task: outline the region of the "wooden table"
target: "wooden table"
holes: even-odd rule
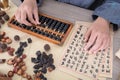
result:
[[[64,19],[68,20],[74,23],[74,22],[79,20],[84,21],[92,22],[92,18],[91,16],[93,12],[88,10],[77,7],[67,4],[58,2],[51,0],[44,0],[42,7],[39,8],[41,12],[43,12],[50,15]],[[111,80],[118,80],[118,76],[120,71],[119,65],[120,67],[120,61],[119,59],[114,56],[116,55],[114,55],[116,51],[120,48],[120,29],[114,33],[113,48],[113,56],[114,54],[113,59],[113,79]],[[77,78],[75,78],[59,71],[57,70],[55,70],[55,71],[49,74],[49,79],[52,80],[63,80],[62,76],[64,75],[67,78],[65,79],[64,77],[64,80],[77,80]],[[39,42],[41,42],[39,41],[45,42],[40,44],[43,45],[45,44],[43,43],[49,43],[51,46],[52,47],[61,48],[57,46],[46,41],[38,39],[39,38],[33,37],[36,41],[37,40],[35,44],[33,46]],[[54,53],[54,52],[55,51],[50,51],[55,54],[53,55],[57,56],[55,60],[56,60],[55,63],[56,65],[57,63],[57,57],[59,58],[58,54],[61,52],[58,50],[58,53]],[[18,0],[17,1],[15,0],[12,1],[18,5],[20,5],[20,1]],[[30,52],[29,54],[34,56],[33,54],[36,52]],[[54,79],[50,76],[58,76]],[[63,46],[61,49],[64,48]],[[26,35],[28,34],[23,34],[25,35]],[[64,46],[66,44],[65,42]],[[57,74],[54,73],[58,72],[57,73]],[[22,34],[24,33],[20,33]]]

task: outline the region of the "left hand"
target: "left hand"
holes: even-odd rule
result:
[[[85,35],[85,40],[87,43],[85,47],[84,48],[84,49],[89,51],[89,53],[96,53],[100,50],[103,50],[109,47],[111,39],[110,36],[109,22],[103,18],[101,17],[99,17],[95,20],[97,21],[94,21],[90,28],[88,30]]]

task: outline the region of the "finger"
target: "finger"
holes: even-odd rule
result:
[[[25,24],[29,26],[31,26],[31,22],[30,24],[26,19],[27,17],[27,13],[24,11],[22,11],[21,14],[21,23]]]
[[[21,11],[17,10],[17,12],[15,14],[16,20],[21,23]]]
[[[85,37],[85,42],[87,42],[90,36],[92,31],[90,30],[92,29],[88,29],[88,30],[85,34],[84,39]]]
[[[33,13],[35,18],[36,23],[39,24],[40,24],[38,14],[38,12],[36,8]]]
[[[105,39],[104,39],[102,43],[102,46],[97,50],[93,52],[96,53],[100,50],[104,50],[108,48],[110,45],[111,39],[109,38]]]
[[[110,39],[108,39],[105,46],[104,45],[103,49],[107,49],[110,45],[111,42]]]
[[[96,34],[92,33],[91,34],[90,39],[89,39],[87,44],[86,45],[84,49],[87,50],[95,43],[97,36]]]
[[[92,52],[97,53],[95,52],[99,50],[99,49],[103,44],[102,45],[103,39],[99,36],[96,40],[95,45],[93,45],[93,46],[90,50],[89,52],[94,53]]]
[[[30,22],[34,24],[37,24],[35,20],[33,18],[33,12],[32,11],[30,12],[27,11],[28,16],[27,16]]]

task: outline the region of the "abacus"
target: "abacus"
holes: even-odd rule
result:
[[[56,44],[61,45],[62,45],[70,32],[73,26],[73,24],[71,22],[61,19],[50,16],[46,14],[40,13],[39,16],[39,20],[40,24],[38,25],[28,26],[24,24],[19,23],[15,18],[15,16],[12,17],[8,22],[8,26],[9,26],[16,29],[27,33],[43,39]]]

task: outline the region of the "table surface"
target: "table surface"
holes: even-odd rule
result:
[[[43,3],[42,7],[39,8],[40,11],[47,14],[60,18],[70,21],[74,23],[76,21],[83,21],[92,22],[92,18],[91,16],[93,12],[89,10],[83,9],[79,7],[74,6],[67,4],[58,2],[51,0],[44,0]],[[113,43],[113,79],[111,80],[118,80],[118,76],[120,72],[120,67],[119,69],[120,63],[119,65],[120,61],[117,57],[115,57],[116,50],[117,51],[120,47],[120,28],[118,31],[114,32]],[[64,80],[60,77],[63,75],[65,75],[67,77],[66,80],[77,80],[77,79],[64,73],[63,72],[61,76],[61,72],[57,71],[58,74],[51,73],[50,75],[53,76],[59,76],[55,79],[57,80],[58,79]],[[20,1],[21,0],[12,0],[18,7],[21,4]],[[51,44],[49,44],[53,47],[58,47],[58,46]],[[41,40],[42,41],[46,43],[48,42]],[[57,57],[57,52],[56,55]],[[56,60],[55,63],[57,62]],[[50,79],[52,80],[52,78]],[[37,42],[36,43],[37,45]],[[59,51],[58,52],[59,54]]]

